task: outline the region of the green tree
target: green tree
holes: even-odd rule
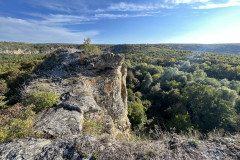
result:
[[[221,99],[221,96],[216,89],[210,86],[199,84],[193,84],[183,89],[183,93],[181,96],[182,101],[184,102],[187,107],[188,110],[191,117],[191,120],[194,126],[204,132],[206,132],[210,131],[215,128],[226,128],[230,126],[233,122],[233,118],[236,114],[233,106],[230,101],[227,101],[223,99]]]
[[[90,38],[86,38],[88,39],[84,39],[83,46],[83,48],[86,54],[91,55],[96,55],[100,53],[100,50],[97,46],[91,45],[90,46],[91,40]]]
[[[144,129],[144,125],[145,125],[147,121],[147,117],[144,110],[144,106],[140,103],[136,102],[129,102],[128,105],[128,116],[132,125],[133,128],[135,129],[142,130]]]
[[[188,129],[193,129],[193,126],[190,119],[190,115],[187,113],[186,115],[180,114],[178,114],[169,121],[167,125],[168,125],[168,128],[175,128],[176,130],[176,132],[184,131],[186,132],[190,130]]]
[[[144,91],[145,92],[149,90],[152,83],[153,82],[151,74],[148,72],[145,76],[143,81],[142,82],[141,88],[143,92]]]
[[[180,89],[182,87],[182,83],[180,82],[175,81],[177,80],[174,80],[170,81],[166,81],[165,87],[164,88],[168,91],[172,89],[178,89],[176,88]]]
[[[193,79],[196,81],[200,81],[206,78],[207,76],[207,74],[202,70],[196,70],[198,71],[194,71],[193,75]]]

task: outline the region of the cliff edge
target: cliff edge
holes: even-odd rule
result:
[[[123,134],[127,135],[129,131],[130,125],[127,115],[127,102],[126,79],[127,70],[124,61],[124,57],[120,55],[109,54],[104,54],[97,56],[85,57],[82,52],[77,52],[77,50],[67,49],[63,49],[53,52],[34,72],[35,74],[23,90],[23,99],[26,94],[37,88],[47,88],[59,94],[60,100],[56,106],[43,111],[37,115],[36,122],[34,126],[35,132],[41,135],[45,135],[53,137],[65,137],[82,134],[82,125],[86,119],[94,119],[103,121],[105,132],[113,136],[119,134]]]

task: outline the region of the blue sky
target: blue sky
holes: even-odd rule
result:
[[[104,44],[144,43],[240,43],[240,0],[140,0],[70,0],[0,0],[0,41],[10,41],[40,43],[82,43],[84,38],[90,37],[93,43]]]

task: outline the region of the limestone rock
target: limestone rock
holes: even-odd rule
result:
[[[79,149],[89,149],[89,147],[93,147],[95,144],[95,140],[93,137],[87,136],[83,136],[85,137],[77,138],[62,139],[56,140],[38,139],[30,138],[15,140],[10,143],[4,143],[0,145],[0,159],[5,160],[24,160],[22,159],[31,160],[72,160],[89,159],[93,156],[92,155],[82,151]],[[80,144],[78,143],[84,144],[84,146],[78,146],[77,143]],[[88,144],[89,144],[89,146],[85,146]]]
[[[156,160],[162,160],[160,159],[170,160],[174,159],[181,160],[183,159],[188,160],[197,160],[199,159],[204,160],[217,159],[221,160],[228,159],[239,160],[239,138],[230,138],[228,139],[220,138],[220,141],[224,140],[226,144],[219,143],[211,140],[199,141],[199,148],[193,147],[188,143],[188,139],[179,138],[176,142],[177,148],[173,150],[168,147],[170,145],[161,141],[143,142],[121,142],[112,140],[107,137],[103,137],[99,139],[91,136],[74,136],[64,139],[42,139],[28,138],[16,140],[6,143],[0,144],[0,160],[21,160],[25,159],[30,160],[87,160],[95,159],[102,160],[137,160],[135,159],[143,160],[147,159]]]
[[[36,133],[39,133],[54,137],[62,137],[81,134],[81,125],[86,117],[94,118],[101,117],[105,119],[108,124],[108,133],[115,135],[118,133],[128,134],[130,124],[127,115],[127,102],[126,79],[127,72],[126,66],[124,63],[124,58],[122,55],[104,54],[98,56],[84,57],[81,52],[76,52],[76,50],[66,49],[62,49],[56,51],[37,68],[32,76],[32,78],[24,88],[23,93],[31,92],[35,87],[43,87],[48,88],[56,92],[60,95],[60,100],[56,108],[46,110],[39,114],[35,124],[35,129]]]
[[[82,125],[81,127],[82,114],[77,111],[73,110],[72,111],[64,109],[65,108],[49,108],[49,109],[39,114],[34,127],[37,133],[41,135],[49,136],[49,138],[61,137],[75,135],[76,135],[82,132],[81,131]]]

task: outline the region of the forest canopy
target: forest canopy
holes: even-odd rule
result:
[[[174,127],[178,133],[195,129],[207,134],[215,129],[223,129],[227,132],[239,132],[240,128],[239,121],[240,117],[239,112],[240,95],[239,97],[240,85],[240,61],[239,56],[200,52],[178,50],[166,49],[160,49],[158,50],[141,53],[125,54],[128,68],[127,84],[129,96],[128,100],[130,121],[134,130],[139,130],[145,132],[157,125],[161,126],[165,130],[169,130]],[[131,112],[134,110],[139,110],[139,112]]]

